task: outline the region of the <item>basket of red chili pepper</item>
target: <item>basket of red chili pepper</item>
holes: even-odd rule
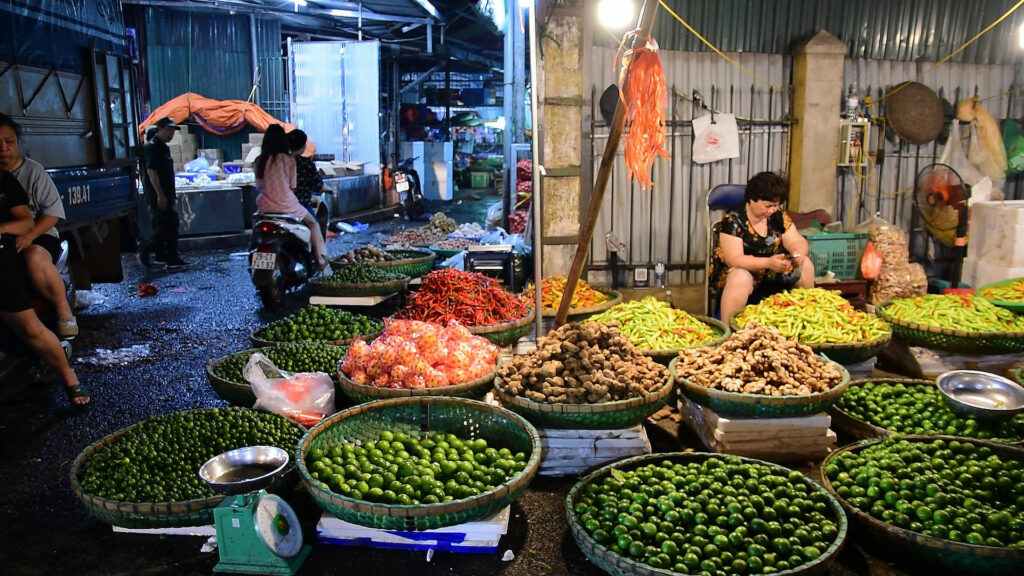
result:
[[[497,281],[481,274],[461,271],[452,267],[434,271],[423,277],[421,287],[407,298],[407,305],[394,317],[435,323],[446,325],[453,321],[467,327],[470,332],[484,337],[497,345],[504,346],[515,342],[528,331],[534,313],[522,300],[501,288]]]

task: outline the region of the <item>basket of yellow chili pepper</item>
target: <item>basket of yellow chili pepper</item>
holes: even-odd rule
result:
[[[998,306],[1012,311],[1016,313],[1024,313],[1024,278],[1015,278],[988,284],[977,289],[976,293],[987,300]]]
[[[752,322],[777,328],[784,337],[796,340],[810,347],[816,353],[822,354],[841,364],[853,364],[865,361],[875,356],[889,344],[893,332],[886,322],[873,315],[857,310],[837,292],[820,288],[796,288],[770,296],[757,304],[749,305],[729,318],[731,328],[736,331]]]
[[[572,299],[568,316],[578,320],[582,317],[601,312],[621,302],[622,296],[620,292],[612,290],[605,291],[593,288],[584,280],[580,279],[577,283]],[[541,285],[542,317],[549,318],[555,317],[562,298],[567,280],[564,275],[542,278]],[[523,292],[521,297],[530,307],[534,306],[535,301],[534,297],[535,289],[533,282],[529,282]]]
[[[1024,317],[996,306],[987,300],[978,296],[957,294],[929,294],[922,296],[892,300],[880,306],[877,311],[879,317],[890,323],[895,334],[909,344],[970,354],[1004,354],[1024,351]]]

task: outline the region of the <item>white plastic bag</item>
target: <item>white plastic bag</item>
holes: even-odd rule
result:
[[[738,130],[734,114],[716,113],[694,118],[692,122],[694,137],[692,154],[694,162],[700,164],[731,158],[739,158]]]
[[[205,155],[199,154],[197,158],[184,164],[184,170],[187,172],[205,172],[210,168],[210,164]]]
[[[263,353],[253,353],[243,369],[242,375],[250,384],[256,397],[254,408],[269,411],[286,417],[306,426],[314,425],[327,415],[334,413],[334,386],[330,376],[322,372],[308,373],[293,373],[279,369]]]

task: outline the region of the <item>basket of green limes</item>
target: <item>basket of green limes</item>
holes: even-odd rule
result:
[[[773,572],[790,575],[821,574],[838,557],[847,536],[847,519],[838,502],[817,484],[799,472],[755,459],[706,453],[671,453],[643,455],[615,462],[598,469],[574,485],[565,500],[571,533],[586,557],[609,574],[632,574],[644,576],[709,573],[758,574]]]
[[[126,528],[156,528],[205,525],[213,522],[213,511],[224,499],[199,478],[196,472],[208,459],[230,450],[248,446],[269,445],[292,451],[306,429],[280,415],[236,407],[189,410],[153,417],[109,435],[89,445],[77,456],[70,469],[71,489],[90,513],[103,522]],[[270,489],[281,490],[294,487],[297,477],[293,463]]]
[[[406,397],[369,402],[343,411],[325,419],[306,434],[295,453],[303,483],[313,500],[332,515],[351,523],[388,530],[428,530],[477,520],[498,512],[517,498],[538,472],[541,447],[538,431],[522,417],[501,408],[470,399],[445,397]]]

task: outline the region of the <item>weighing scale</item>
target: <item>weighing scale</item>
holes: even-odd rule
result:
[[[229,495],[213,512],[220,560],[213,572],[294,576],[310,552],[310,546],[304,545],[299,519],[292,508],[280,497],[267,493],[266,489],[281,475],[288,464],[289,457],[286,451],[273,446],[252,446],[229,451],[210,459],[199,469],[199,476],[218,493]]]

